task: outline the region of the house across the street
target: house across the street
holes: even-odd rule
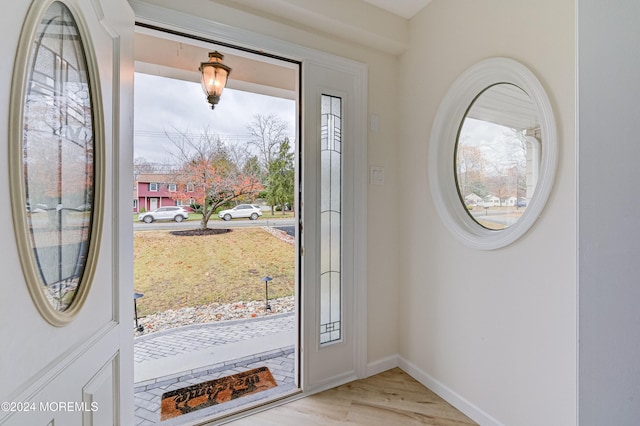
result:
[[[194,200],[181,200],[177,198],[177,185],[175,182],[175,176],[171,174],[140,174],[134,184],[133,205],[133,211],[137,213],[145,211],[152,211],[160,207],[181,205],[182,206],[189,206]]]

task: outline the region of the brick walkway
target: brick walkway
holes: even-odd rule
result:
[[[143,426],[161,424],[167,426],[234,409],[239,405],[295,390],[295,317],[293,312],[249,319],[211,323],[183,327],[150,334],[135,339],[134,345],[135,377],[135,404],[136,426]],[[278,383],[277,387],[165,421],[160,423],[160,402],[162,393],[266,365]]]

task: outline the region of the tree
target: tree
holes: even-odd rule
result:
[[[256,156],[251,156],[244,164],[242,168],[243,172],[250,175],[256,176],[260,176],[262,173],[258,157]]]
[[[160,168],[157,164],[150,162],[144,157],[135,157],[133,164],[134,176],[134,180],[136,180],[140,174],[147,174],[158,173]]]
[[[257,149],[261,165],[267,170],[278,151],[280,145],[286,137],[287,123],[280,118],[277,114],[270,114],[265,116],[258,114],[253,116],[253,121],[246,127],[252,138],[249,143]]]
[[[481,151],[475,146],[464,145],[464,141],[457,149],[456,160],[456,168],[458,184],[463,198],[471,193],[484,197],[486,194],[479,193],[478,191],[483,185],[484,167],[485,161]],[[487,190],[483,188],[485,193]]]
[[[285,206],[293,204],[294,194],[295,173],[294,168],[294,156],[287,137],[279,144],[277,154],[269,164],[268,169],[267,200],[271,206],[273,215],[274,205],[280,205],[283,215],[285,210]]]
[[[194,135],[187,132],[178,132],[174,134],[166,133],[176,149],[174,156],[178,165],[175,172],[176,190],[176,198],[183,200],[193,200],[197,211],[202,214],[200,229],[206,229],[210,218],[217,208],[235,199],[259,192],[263,188],[257,176],[246,173],[231,160],[228,150],[220,138],[211,134],[210,129],[206,128],[202,134]]]

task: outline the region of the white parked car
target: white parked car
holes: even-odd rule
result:
[[[259,217],[262,216],[262,212],[259,206],[255,205],[247,204],[241,204],[231,209],[223,210],[218,213],[218,217],[226,221],[230,220],[234,218],[250,218],[251,220],[255,220]]]
[[[147,223],[151,223],[157,220],[172,220],[177,222],[181,222],[186,219],[188,219],[188,212],[183,208],[179,206],[169,206],[165,207],[161,207],[155,210],[150,212],[140,213],[138,216],[138,220]]]

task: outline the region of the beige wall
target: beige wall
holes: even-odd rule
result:
[[[157,5],[176,8],[235,26],[369,64],[368,112],[379,117],[379,131],[370,130],[368,137],[368,165],[385,167],[385,185],[368,187],[368,267],[368,362],[374,363],[400,355],[405,365],[413,366],[421,379],[430,379],[490,420],[510,425],[567,425],[576,424],[576,207],[574,33],[574,0],[435,0],[410,22],[409,50],[400,57],[339,39],[298,23],[249,15],[206,0],[152,0]],[[466,248],[448,234],[437,215],[429,191],[426,165],[432,121],[443,95],[458,75],[477,61],[493,56],[508,56],[529,66],[547,89],[556,115],[560,150],[556,185],[541,218],[523,238],[507,248],[486,252]],[[6,264],[18,264],[13,242],[7,243]],[[5,300],[6,314],[20,324],[22,316]],[[9,45],[15,46],[20,25],[11,26]],[[11,268],[8,280],[23,283],[19,269]],[[12,297],[29,298],[24,286],[17,286]],[[3,227],[12,234],[9,214],[4,214]],[[3,76],[11,75],[11,66],[1,66]],[[8,200],[8,187],[0,186],[2,198]],[[3,86],[9,88],[9,78],[3,79]],[[31,304],[25,315],[34,315]],[[0,158],[6,160],[6,150],[1,151]]]
[[[405,215],[400,224],[400,355],[404,363],[414,368],[422,378],[438,384],[450,395],[464,402],[486,422],[513,425],[570,425],[576,422],[576,260],[575,95],[574,1],[568,0],[514,1],[510,0],[435,0],[411,21],[410,48],[401,58],[400,88],[401,126],[399,201],[419,214]],[[556,183],[545,210],[529,232],[509,247],[491,251],[480,251],[465,247],[447,232],[436,213],[428,186],[427,157],[432,122],[443,96],[457,76],[476,62],[494,56],[510,57],[528,66],[536,75],[548,92],[555,114],[560,146]]]

